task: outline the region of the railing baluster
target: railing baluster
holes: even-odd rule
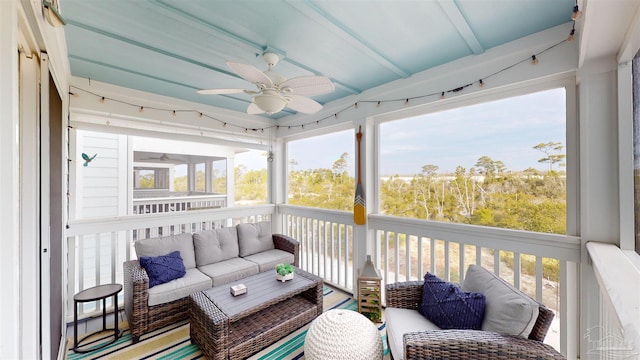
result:
[[[445,270],[444,276],[444,280],[445,278],[447,282],[451,280],[450,275],[450,249],[449,242],[450,241],[447,240],[443,241],[444,251],[444,272]]]
[[[540,256],[536,256],[536,300],[540,302],[542,302],[542,298],[543,278],[543,270],[542,257]]]
[[[111,232],[111,276],[110,283],[116,283],[116,266],[115,266],[117,262],[117,237],[119,235],[115,232]]]
[[[399,253],[400,255],[399,237],[397,232],[393,232],[394,240],[394,246],[395,266],[395,270],[394,268],[395,274],[395,282],[401,281],[399,280],[400,270],[400,258]]]
[[[323,249],[322,266],[321,268],[322,272],[321,277],[326,278],[328,273],[327,271],[328,255],[328,244],[327,225],[327,221],[323,221],[321,227],[322,237],[321,237],[323,245]]]
[[[521,256],[519,252],[514,252],[513,255],[513,259],[514,283],[514,287],[517,289],[521,289],[521,267],[520,260]]]
[[[437,253],[436,246],[436,242],[434,238],[430,238],[430,258],[431,256],[430,262],[431,260],[430,267],[430,271],[432,274],[436,274],[436,251]]]
[[[389,233],[386,231],[382,231],[383,237],[382,237],[384,245],[384,265],[385,273],[384,278],[386,283],[387,282],[389,281],[389,265],[390,267],[389,260],[390,259],[389,252]]]
[[[459,266],[458,275],[459,283],[463,284],[465,269],[465,255],[466,251],[465,244],[460,243],[459,246]]]
[[[330,276],[326,278],[328,278],[333,282],[337,281],[335,279],[334,265],[334,261],[336,254],[336,247],[335,243],[336,235],[336,228],[337,224],[333,223],[332,222],[330,226],[331,234],[331,252],[330,267],[331,271],[330,272]]]
[[[422,259],[423,251],[423,244],[424,238],[421,236],[417,236],[418,245],[417,252],[418,250],[417,259],[417,275],[418,279],[419,281],[424,274],[423,269],[423,263]]]
[[[405,241],[405,277],[407,281],[411,280],[411,236],[408,234],[402,234],[400,235],[404,235]]]

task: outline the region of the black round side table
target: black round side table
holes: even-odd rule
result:
[[[122,331],[118,329],[118,306],[117,295],[122,289],[122,284],[106,284],[85,289],[74,295],[74,346],[72,350],[77,353],[87,353],[104,347],[113,343],[122,335]],[[78,303],[90,302],[101,300],[103,301],[103,312],[102,317],[103,325],[102,330],[91,333],[78,340],[77,329],[77,315]],[[87,349],[80,349],[81,345],[80,344],[89,337],[105,331],[113,331],[113,338],[111,341],[98,346]],[[113,296],[114,312],[114,328],[106,328],[106,299],[111,296]]]

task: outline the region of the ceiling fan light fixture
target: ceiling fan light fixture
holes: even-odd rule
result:
[[[273,114],[282,111],[289,101],[272,90],[265,90],[262,95],[258,95],[253,98],[253,101],[260,109],[269,114]]]

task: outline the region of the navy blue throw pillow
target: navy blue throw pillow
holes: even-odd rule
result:
[[[427,273],[424,277],[424,282],[422,300],[418,310],[423,315],[430,321],[441,329],[472,329],[477,330],[481,329],[482,321],[484,316],[485,304],[485,296],[480,293],[462,291],[457,285],[442,280],[433,274]]]
[[[149,288],[157,285],[162,284],[181,277],[187,273],[179,251],[175,251],[166,255],[154,257],[146,257],[144,256],[139,258],[140,263],[147,273],[149,277]]]

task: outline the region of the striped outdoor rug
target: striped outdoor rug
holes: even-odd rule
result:
[[[188,321],[181,322],[161,329],[141,337],[140,341],[133,345],[126,320],[119,325],[124,331],[122,336],[117,342],[97,351],[86,354],[76,353],[69,349],[73,346],[73,338],[68,339],[67,346],[66,359],[72,360],[81,359],[205,359],[197,346],[191,343],[190,338]],[[282,359],[304,359],[304,341],[309,325],[308,324],[249,358],[252,359],[267,360]],[[350,296],[338,290],[325,286],[323,303],[324,311],[337,308],[357,310],[357,304]],[[100,334],[95,338],[82,343],[96,345],[106,342],[113,338],[106,333]],[[390,358],[387,347],[386,340],[385,322],[377,325],[383,341],[385,360]]]

